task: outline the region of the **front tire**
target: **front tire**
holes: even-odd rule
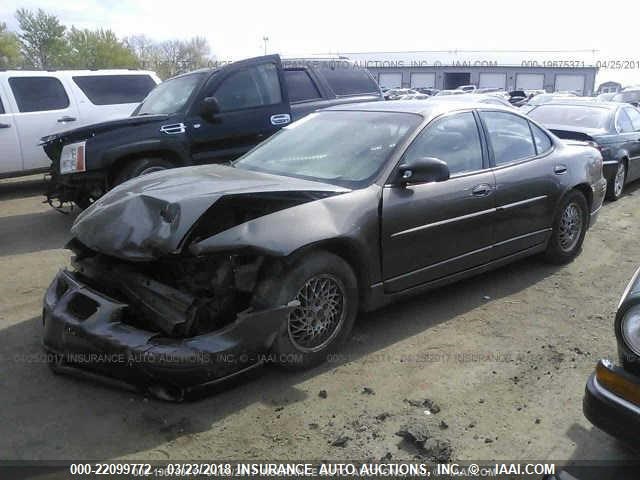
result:
[[[293,300],[298,300],[301,304],[288,317],[281,327],[272,347],[276,364],[286,369],[299,370],[313,367],[324,362],[330,354],[335,352],[350,334],[358,311],[358,291],[357,280],[352,268],[341,258],[328,252],[318,251],[302,257],[278,277],[282,280],[265,283],[266,287],[258,289],[259,304],[272,307],[285,304]]]
[[[612,201],[616,201],[622,196],[627,173],[626,169],[626,165],[624,161],[620,161],[617,166],[616,174],[613,178],[608,181],[606,194],[607,198]]]
[[[114,187],[130,179],[151,173],[168,169],[174,167],[173,163],[161,158],[143,158],[132,161],[125,165],[115,177],[113,184]]]
[[[579,253],[582,247],[588,224],[588,205],[584,195],[580,191],[573,190],[566,195],[561,203],[553,223],[552,234],[545,252],[545,258],[548,262],[556,264],[564,264],[573,260]]]

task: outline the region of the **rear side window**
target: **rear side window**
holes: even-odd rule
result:
[[[628,116],[631,122],[634,131],[640,131],[640,112],[637,110],[633,108],[626,108],[624,109]]]
[[[626,113],[624,109],[620,109],[616,117],[616,128],[620,133],[624,133],[633,132],[634,130],[633,126],[630,119]]]
[[[281,103],[282,99],[277,69],[274,64],[269,63],[244,69],[232,74],[224,80],[215,93],[221,111],[230,111],[271,105]]]
[[[146,96],[156,85],[152,78],[147,75],[98,75],[94,76],[74,76],[73,80],[76,84],[94,105],[106,105],[119,104],[140,103]]]
[[[15,98],[20,112],[33,112],[66,109],[69,105],[69,99],[62,84],[57,78],[51,77],[13,77],[9,79],[9,83]]]
[[[485,124],[494,155],[495,163],[497,166],[506,164],[536,155],[534,144],[531,132],[529,128],[529,122],[525,119],[509,113],[499,112],[485,112],[480,113]]]
[[[536,149],[538,155],[545,153],[552,148],[552,143],[548,135],[541,129],[536,125],[530,122],[531,129],[535,143]]]
[[[289,95],[289,99],[292,103],[322,98],[315,84],[306,70],[285,70],[284,75]]]
[[[378,93],[379,87],[366,71],[349,64],[335,64],[332,69],[329,65],[318,68],[318,72],[323,75],[329,85],[336,95],[353,95],[371,93]]]
[[[5,112],[3,104],[1,98],[0,100],[0,114],[4,114]]]

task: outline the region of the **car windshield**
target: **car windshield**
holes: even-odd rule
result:
[[[330,183],[352,188],[359,188],[370,184],[397,146],[409,132],[419,124],[422,117],[414,114],[389,112],[343,111],[328,111],[309,115],[285,128],[265,142],[235,162],[234,166],[239,168]]]
[[[134,115],[172,114],[177,112],[183,108],[196,87],[197,87],[206,73],[200,72],[182,76],[163,82],[153,89],[141,103]]]
[[[610,117],[610,110],[605,108],[577,105],[555,104],[545,104],[534,109],[528,112],[528,116],[543,124],[552,125],[562,125],[598,129],[605,129],[609,125]]]

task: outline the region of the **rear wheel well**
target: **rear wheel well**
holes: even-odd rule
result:
[[[593,192],[591,188],[588,184],[581,184],[577,185],[571,190],[575,190],[578,191],[584,195],[588,206],[589,212],[590,214],[593,202]]]
[[[183,163],[180,157],[174,152],[170,151],[147,151],[123,156],[117,159],[110,168],[108,178],[108,183],[109,187],[114,187],[114,182],[118,176],[131,162],[145,158],[159,158],[167,161],[176,166],[182,166]]]

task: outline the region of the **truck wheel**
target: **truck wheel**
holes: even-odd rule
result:
[[[175,167],[175,165],[168,161],[161,158],[142,158],[130,162],[125,165],[115,177],[113,184],[114,187],[130,179],[150,173]]]
[[[622,195],[626,178],[626,165],[624,160],[622,160],[618,163],[615,176],[608,181],[606,193],[607,199],[614,201],[618,200]]]
[[[278,365],[285,369],[298,370],[309,368],[324,362],[330,354],[335,352],[350,334],[358,311],[358,290],[356,277],[351,267],[341,258],[328,252],[318,251],[302,257],[278,277],[278,281],[270,281],[266,288],[258,288],[259,303],[264,306],[279,306],[296,299],[301,305],[291,312],[281,327],[272,347],[273,357]]]
[[[573,190],[567,194],[562,201],[553,223],[552,234],[545,252],[545,258],[548,262],[556,264],[564,264],[569,262],[577,256],[581,249],[585,236],[588,223],[588,207],[587,202],[583,194],[579,191]]]

